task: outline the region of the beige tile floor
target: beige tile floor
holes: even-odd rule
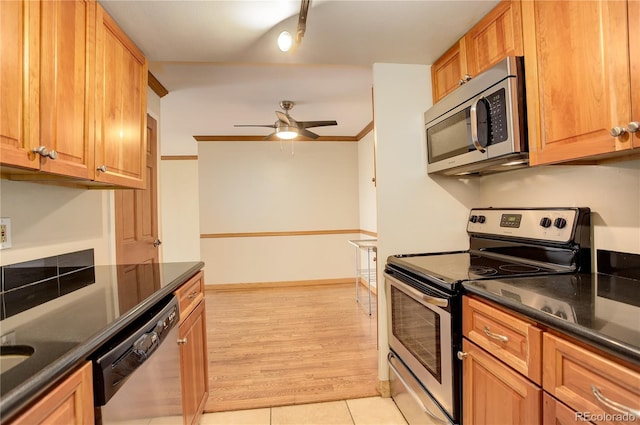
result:
[[[203,415],[200,421],[200,425],[406,425],[404,418],[391,398],[371,397],[357,399],[319,403],[227,412],[209,413]]]

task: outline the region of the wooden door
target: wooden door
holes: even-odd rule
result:
[[[116,251],[116,258],[118,266],[119,306],[121,311],[127,311],[159,289],[159,258],[157,204],[157,122],[150,116],[147,116],[147,148],[146,157],[148,189],[127,189],[115,190]]]
[[[465,338],[463,342],[463,349],[468,355],[463,361],[463,422],[468,424],[481,425],[504,424],[541,424],[541,400],[542,390],[522,376]]]
[[[41,170],[53,173],[88,179],[93,178],[94,173],[93,164],[94,142],[93,135],[93,99],[92,80],[94,72],[95,20],[95,3],[83,0],[74,1],[44,1],[40,3],[41,31],[40,84],[40,133],[39,146],[44,146],[51,154],[56,153],[58,158],[41,157]]]
[[[638,26],[640,22],[640,1],[636,0],[628,1],[629,46],[631,84],[631,106],[632,112],[631,117],[631,121],[640,122],[640,30]],[[633,136],[632,141],[634,148],[640,148],[640,132],[636,132]]]
[[[453,46],[433,64],[431,69],[432,77],[433,103],[435,103],[460,86],[461,82],[467,73],[466,55],[464,39],[462,39]]]
[[[630,116],[630,101],[627,8],[626,2],[600,0],[587,2],[573,1],[522,1],[522,11],[529,131],[530,161],[532,165],[558,162],[609,153],[631,147],[630,137],[611,137],[610,132],[613,127],[628,123]]]
[[[96,169],[95,180],[102,182],[140,189],[145,188],[145,146],[147,71],[147,63],[143,54],[118,26],[114,20],[98,5],[96,12],[97,17],[96,38],[96,73],[97,77],[96,111],[95,162]]]
[[[501,61],[508,56],[523,56],[521,7],[519,0],[504,0],[488,14],[465,35],[467,62],[467,70],[471,76],[475,76]]]
[[[39,158],[30,152],[34,143],[38,138],[38,121],[37,110],[29,106],[36,103],[33,96],[37,94],[39,25],[37,3],[22,1],[0,1],[0,147],[0,163],[35,169],[39,168]]]
[[[115,191],[116,241],[116,255],[118,264],[157,264],[159,259],[157,205],[157,172],[156,168],[157,156],[157,122],[149,115],[147,121],[146,179],[148,183],[147,189],[124,189]]]

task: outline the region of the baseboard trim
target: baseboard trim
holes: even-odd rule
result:
[[[377,387],[379,394],[380,392],[381,397],[387,397],[385,398],[391,397],[391,385],[389,380],[383,381],[378,379],[378,383]]]
[[[355,278],[339,278],[335,279],[318,279],[312,280],[290,281],[262,282],[235,283],[215,284],[205,284],[205,291],[224,291],[249,290],[284,287],[296,287],[315,286],[328,285],[349,284],[353,284]]]

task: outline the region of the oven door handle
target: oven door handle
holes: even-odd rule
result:
[[[449,307],[449,300],[446,298],[442,298],[429,295],[423,293],[403,283],[397,279],[385,272],[384,274],[385,278],[397,284],[402,286],[402,291],[409,293],[416,299],[418,299],[430,304],[445,308]]]
[[[410,395],[418,404],[427,415],[439,423],[448,424],[448,422],[444,421],[439,417],[431,412],[424,404],[420,398],[411,387],[408,383],[402,376],[400,371],[391,363],[391,359],[389,357],[387,360],[388,366],[392,369],[396,376],[402,383],[405,387],[407,391]]]

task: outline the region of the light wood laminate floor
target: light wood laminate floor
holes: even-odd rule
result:
[[[370,317],[356,301],[353,284],[287,287],[225,291],[206,291],[210,397],[205,408],[205,412],[213,412],[270,407],[377,396],[377,344],[375,307]]]

